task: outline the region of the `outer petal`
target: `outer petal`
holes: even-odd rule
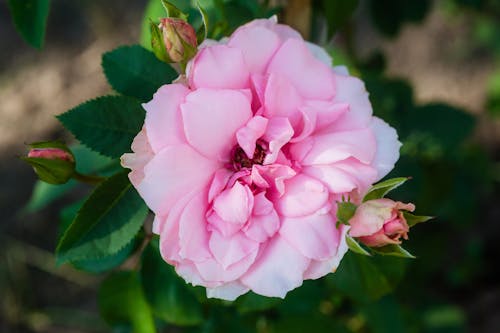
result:
[[[300,160],[303,165],[328,164],[340,161],[348,158],[353,157],[362,162],[369,164],[373,159],[375,154],[376,146],[375,138],[372,131],[368,128],[364,129],[320,135],[316,135],[310,138],[294,144],[290,149],[292,156],[295,160]],[[308,150],[307,154],[303,156],[305,146]]]
[[[229,153],[236,143],[235,133],[241,127],[253,116],[250,107],[250,101],[247,95],[239,91],[227,90],[219,90],[199,89],[186,97],[186,103],[181,105],[182,116],[184,123],[185,132],[188,143],[198,151],[209,158],[214,158],[223,161],[228,161],[230,157]]]
[[[298,217],[310,215],[326,205],[329,194],[326,188],[318,181],[302,174],[298,174],[297,176],[285,181],[285,190],[283,195],[275,204],[277,211],[282,215],[289,217]]]
[[[309,264],[310,260],[304,256],[280,236],[275,236],[269,243],[252,267],[240,280],[253,291],[258,294],[270,297],[279,297],[284,298],[287,292],[301,285],[303,281],[303,274]]]
[[[142,182],[137,186],[137,190],[150,208],[157,214],[166,215],[175,203],[185,195],[189,194],[190,192],[202,189],[207,185],[213,173],[217,167],[216,163],[205,158],[199,154],[187,145],[181,145],[177,146],[169,146],[161,151],[145,166],[144,171],[145,176]]]
[[[179,254],[181,258],[196,262],[205,260],[211,258],[212,255],[209,249],[209,235],[207,229],[207,222],[205,216],[208,205],[206,199],[207,194],[206,191],[201,191],[190,200],[179,217],[179,241],[180,247]]]
[[[307,270],[304,274],[304,279],[317,279],[322,277],[331,272],[335,272],[339,265],[343,257],[348,250],[348,247],[346,241],[346,235],[349,227],[344,225],[340,225],[338,235],[338,245],[336,254],[332,257],[326,260],[322,261],[312,260]]]
[[[144,168],[149,162],[153,157],[153,153],[147,137],[146,129],[144,127],[137,135],[134,139],[132,145],[132,149],[133,153],[127,153],[122,155],[121,160],[121,165],[125,168],[131,169],[131,172],[129,174],[129,178],[132,184],[137,188],[144,178]]]
[[[329,67],[333,66],[332,65],[332,57],[327,53],[325,49],[316,44],[305,41],[307,47],[311,53],[315,58]]]
[[[235,31],[230,37],[227,46],[240,49],[247,67],[251,73],[263,73],[272,57],[281,44],[281,41],[277,34],[263,26],[243,26]]]
[[[314,58],[303,41],[292,39],[288,39],[277,52],[270,64],[269,63],[268,72],[283,75],[296,87],[298,91],[304,98],[319,99],[323,100],[332,98],[335,94],[335,84],[332,69]]]
[[[257,256],[258,251],[256,250],[238,262],[235,263],[226,269],[224,269],[218,261],[213,258],[207,260],[202,262],[197,262],[196,266],[203,280],[209,282],[231,282],[236,280],[248,271],[249,267],[253,264]]]
[[[338,119],[331,125],[325,128],[323,132],[343,131],[368,127],[370,125],[372,114],[372,107],[368,97],[368,93],[363,82],[359,79],[355,77],[336,73],[335,78],[336,94],[334,100],[335,103],[347,103],[349,106],[349,112],[347,112]]]
[[[376,181],[382,178],[390,172],[399,158],[399,150],[402,145],[398,140],[397,131],[379,118],[373,116],[371,127],[375,135],[377,146],[376,153],[372,164],[378,171],[378,176]]]
[[[340,231],[335,227],[336,219],[330,213],[325,214],[314,214],[307,216],[296,218],[290,218],[286,217],[282,219],[282,225],[279,232],[284,238],[305,256],[311,259],[318,260],[326,260],[336,254],[339,243],[339,237]]]
[[[298,32],[287,25],[277,23],[277,17],[278,16],[274,15],[268,19],[257,19],[250,22],[238,29],[242,29],[246,27],[255,27],[259,26],[264,27],[275,32],[279,36],[282,41],[286,41],[288,39],[295,39],[302,40],[301,36]]]
[[[248,292],[249,288],[240,283],[236,281],[232,281],[234,282],[227,283],[219,287],[211,288],[207,288],[207,298],[216,298],[225,300],[229,301],[233,301],[240,296]]]
[[[153,98],[150,102],[142,104],[146,111],[145,126],[147,130],[149,141],[154,152],[156,153],[166,146],[185,143],[185,137],[183,131],[183,126],[179,106],[184,102],[185,96],[189,93],[189,89],[185,86],[181,84],[170,84],[162,86],[153,96]]]
[[[245,258],[253,252],[258,250],[259,243],[246,237],[241,231],[229,237],[225,237],[217,231],[215,231],[210,235],[209,246],[211,251],[215,259],[219,262],[223,270]]]
[[[249,87],[249,71],[243,57],[241,50],[223,45],[213,45],[202,49],[190,63],[188,78],[192,89],[201,88],[243,89]]]

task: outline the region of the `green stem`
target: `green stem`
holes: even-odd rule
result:
[[[88,175],[81,174],[75,171],[74,175],[73,173],[73,178],[78,181],[84,183],[92,185],[98,185],[106,179],[105,177]]]

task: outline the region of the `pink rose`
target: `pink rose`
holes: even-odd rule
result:
[[[160,235],[161,254],[187,282],[207,287],[207,296],[231,300],[250,290],[265,296],[284,297],[287,292],[301,285],[304,279],[317,279],[335,270],[347,249],[345,242],[346,226],[336,227],[336,203],[342,196],[364,191],[391,170],[399,156],[399,143],[394,129],[372,115],[372,109],[363,82],[347,74],[345,68],[331,68],[331,59],[324,50],[303,40],[297,32],[272,18],[255,20],[239,28],[226,41],[205,41],[194,58],[188,63],[186,84],[165,84],[144,107],[147,111],[144,127],[133,143],[133,154],[124,154],[122,164],[131,169],[130,180],[155,214],[154,231]]]
[[[378,247],[390,244],[401,244],[401,238],[408,239],[407,233],[409,232],[409,227],[405,219],[401,210],[413,212],[416,207],[410,203],[406,204],[383,198],[383,199],[370,200],[361,204],[357,209],[354,215],[349,221],[351,228],[349,232],[350,236],[359,238],[362,243],[372,247]]]

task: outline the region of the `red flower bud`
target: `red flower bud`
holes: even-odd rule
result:
[[[31,144],[31,149],[26,157],[22,157],[22,159],[31,165],[38,176],[40,180],[52,184],[64,184],[74,176],[75,172],[75,158],[69,149],[63,144],[59,142],[41,142],[37,143]]]

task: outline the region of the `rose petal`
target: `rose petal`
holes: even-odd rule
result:
[[[281,149],[285,144],[289,142],[292,137],[294,133],[292,126],[287,118],[275,117],[270,119],[267,126],[266,131],[263,137],[269,144],[269,152],[266,156],[264,160],[264,165],[271,164],[275,162]]]
[[[306,98],[323,100],[332,98],[335,94],[335,84],[331,68],[314,58],[303,41],[295,39],[288,39],[276,53],[268,68],[268,72],[282,75],[288,79],[297,90],[302,97]]]
[[[376,153],[372,164],[378,171],[378,176],[375,181],[379,180],[389,173],[393,169],[395,164],[399,158],[399,150],[402,145],[398,139],[397,132],[385,122],[379,118],[373,116],[371,127],[375,135],[377,146]]]
[[[248,87],[249,77],[249,72],[243,57],[241,50],[218,44],[208,47],[202,49],[191,62],[190,69],[188,75],[191,89],[202,88],[240,89]]]
[[[280,220],[278,215],[274,208],[273,203],[265,197],[265,191],[255,195],[254,202],[254,208],[248,224],[243,229],[243,231],[247,237],[258,242],[263,242],[274,235],[278,230],[280,226]]]
[[[168,214],[173,205],[181,198],[191,192],[198,191],[206,186],[217,168],[217,164],[213,161],[207,159],[199,154],[186,144],[183,145],[171,146],[165,148],[153,157],[153,159],[145,166],[144,171],[145,176],[142,182],[137,186],[137,190],[150,208],[157,214],[164,215]]]
[[[210,158],[215,158],[222,161],[228,161],[230,157],[229,153],[236,143],[235,133],[241,127],[251,118],[252,114],[250,107],[250,101],[245,94],[239,91],[225,90],[219,90],[199,89],[189,94],[186,98],[186,103],[181,105],[182,116],[187,140],[189,144],[202,154]]]
[[[249,288],[240,283],[236,281],[232,281],[234,282],[227,283],[219,287],[211,288],[207,288],[206,294],[208,298],[216,298],[225,300],[229,301],[233,301],[240,296],[248,292]]]
[[[159,152],[163,148],[168,145],[172,145],[186,143],[183,131],[183,126],[179,106],[183,103],[186,96],[189,92],[188,88],[181,84],[169,84],[163,86],[153,95],[153,99],[149,102],[142,105],[146,111],[145,124],[147,131],[150,144],[155,153]]]
[[[240,182],[236,181],[232,187],[225,190],[220,195],[216,197],[213,204],[213,208],[220,218],[227,222],[237,224],[243,224],[248,220],[253,208],[254,198],[252,192],[247,185],[242,185]]]
[[[256,116],[249,120],[245,127],[240,128],[236,133],[236,137],[239,145],[250,159],[254,157],[253,156],[255,151],[256,145],[257,140],[265,133],[268,123],[268,119],[261,116]]]
[[[284,298],[287,292],[301,285],[303,278],[303,273],[309,264],[310,260],[304,256],[280,236],[275,236],[268,244],[252,267],[240,280],[254,292],[263,296]]]
[[[250,253],[258,250],[259,243],[246,237],[242,232],[235,233],[234,235],[227,237],[216,231],[215,231],[210,235],[209,246],[211,251],[215,259],[217,260],[224,270],[230,266],[248,256]]]
[[[326,204],[329,195],[327,189],[318,181],[302,174],[299,174],[294,177],[285,181],[285,190],[282,197],[275,203],[276,208],[279,214],[289,217],[297,217],[309,215],[315,212]]]

